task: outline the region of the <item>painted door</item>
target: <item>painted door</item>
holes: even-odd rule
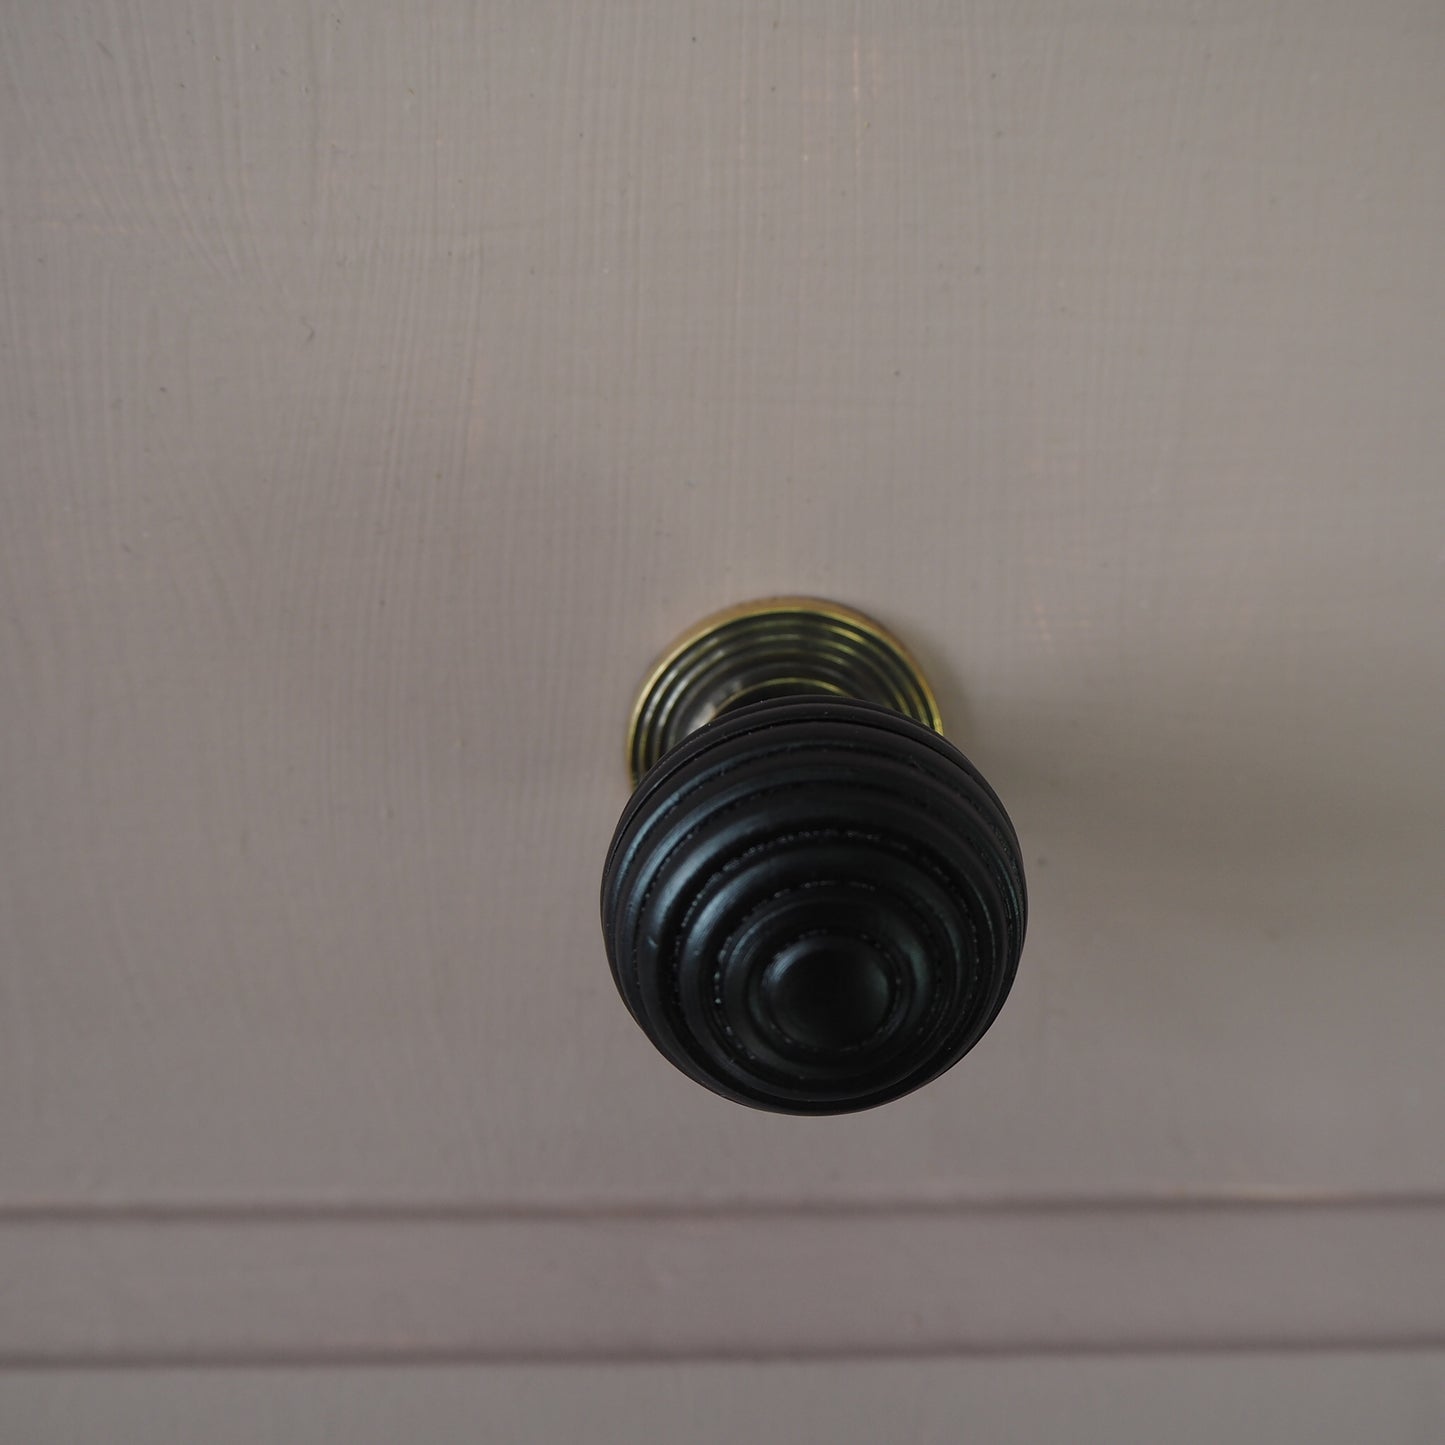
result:
[[[156,1439],[162,1423],[268,1400],[299,1431],[343,1430],[329,1392],[350,1379],[437,1439],[477,1408],[556,1440],[600,1398],[679,1437],[748,1421],[706,1403],[755,1389],[759,1361],[799,1361],[781,1416],[882,1435],[847,1383],[865,1360],[884,1402],[920,1399],[916,1438],[944,1438],[961,1380],[1024,1440],[1092,1400],[1103,1429],[1181,1415],[1237,1439],[1354,1430],[1340,1382],[1355,1378],[1395,1438],[1441,1438],[1440,1355],[1378,1353],[1445,1345],[1445,827],[1445,267],[1445,9],[1412,0],[767,4],[13,0],[0,21],[0,1365],[11,1439]],[[944,1080],[876,1113],[811,1121],[748,1112],[692,1086],[652,1052],[614,995],[595,914],[603,850],[627,794],[622,735],[636,687],[659,647],[710,610],[772,592],[823,594],[874,613],[912,643],[938,686],[951,734],[1005,795],[1024,842],[1033,911],[1016,990],[985,1042]],[[995,1377],[974,1359],[1004,1352],[1035,1366]],[[399,1365],[461,1371],[435,1394]],[[1222,1426],[1200,1399],[1258,1401]],[[1366,1349],[1341,1371],[1299,1351]],[[1291,1350],[1248,1362],[1219,1347]],[[1141,1360],[1182,1351],[1173,1376]]]

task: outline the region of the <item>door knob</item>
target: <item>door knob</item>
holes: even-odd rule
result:
[[[1024,938],[1027,904],[1019,841],[1001,802],[970,761],[943,737],[932,691],[903,645],[873,620],[837,604],[792,597],[749,604],[706,620],[672,647],[651,673],[635,708],[627,746],[636,789],[616,828],[602,876],[602,923],[612,972],[627,1009],[664,1056],[693,1079],[723,1096],[762,1109],[803,1115],[869,1109],[917,1088],[955,1064],[991,1026],[1012,984]]]

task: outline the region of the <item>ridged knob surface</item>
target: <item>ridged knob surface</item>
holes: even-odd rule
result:
[[[1017,834],[997,797],[966,757],[932,730],[876,704],[804,696],[739,708],[700,729],[671,751],[642,779],[616,830],[602,881],[603,929],[617,987],[633,1016],[667,1059],[716,1093],[760,1108],[806,1115],[872,1108],[924,1084],[956,1063],[990,1026],[1012,985],[1026,926],[1026,894]]]

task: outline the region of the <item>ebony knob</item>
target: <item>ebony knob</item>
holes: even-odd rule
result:
[[[839,1113],[871,1107],[909,1092],[950,1068],[980,1039],[1000,1010],[1015,975],[1024,935],[1027,899],[1017,836],[999,799],[968,759],[932,728],[886,704],[837,696],[837,686],[810,689],[795,656],[786,682],[760,687],[767,700],[726,707],[670,749],[643,776],[617,827],[603,873],[602,918],[608,954],[621,997],[648,1037],[680,1070],[721,1095],[759,1108],[801,1114]]]

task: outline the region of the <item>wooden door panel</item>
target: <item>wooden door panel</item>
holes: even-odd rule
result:
[[[0,19],[0,262],[5,278],[0,557],[0,1247],[33,1259],[27,1230],[70,1220],[54,1273],[23,1276],[49,1300],[126,1221],[395,1214],[423,1231],[454,1214],[863,1207],[886,1229],[913,1209],[1060,1208],[1360,1206],[1357,1240],[1401,1199],[1440,1237],[1445,771],[1441,769],[1445,171],[1438,136],[1445,26],[1432,5],[1349,4],[837,6],[247,4],[53,2]],[[945,1080],[876,1114],[814,1122],[745,1112],[692,1087],[654,1054],[614,997],[595,914],[602,853],[626,794],[622,728],[641,673],[674,633],[719,605],[776,591],[822,593],[874,612],[914,644],[939,686],[950,731],[1005,796],[1025,844],[1033,915],[1015,994],[985,1042]],[[1445,1326],[1406,1299],[1359,1317],[1376,1336]],[[1301,1339],[1317,1319],[1303,1261],[1282,1331]],[[70,1345],[126,1348],[123,1323]],[[189,1305],[156,1338],[184,1346]],[[1320,1225],[1310,1260],[1340,1244]]]

